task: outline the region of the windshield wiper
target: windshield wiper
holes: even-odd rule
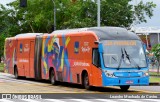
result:
[[[117,63],[117,61],[113,56],[112,59],[114,59]]]
[[[125,49],[124,47],[124,51],[126,55],[126,57],[129,61],[131,63],[130,59],[131,60],[132,60],[136,66],[136,68],[137,66],[140,71],[140,69],[139,65],[135,62],[131,56],[129,56],[129,55]]]
[[[124,54],[122,48],[121,49],[121,58],[119,63],[118,66],[117,70],[119,70],[120,67],[123,59],[124,59]]]
[[[124,47],[124,51],[126,55],[126,57],[129,61],[131,64],[130,57]]]

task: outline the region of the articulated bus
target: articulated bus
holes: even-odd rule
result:
[[[14,37],[6,38],[5,43],[4,51],[5,61],[5,66],[4,71],[7,73],[14,74],[17,79],[21,76],[28,78],[34,78],[38,80],[43,79],[50,80],[52,84],[57,84],[57,82],[67,82],[71,83],[82,84],[86,89],[90,89],[93,86],[101,87],[110,86],[119,86],[123,91],[127,91],[130,86],[139,85],[149,85],[148,62],[145,53],[146,48],[138,36],[134,33],[130,32],[123,28],[117,27],[91,27],[89,28],[85,28],[62,30],[57,30],[50,34],[34,33],[23,34],[19,34]]]

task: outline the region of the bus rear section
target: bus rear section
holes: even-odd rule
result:
[[[16,48],[17,42],[15,38],[13,37],[11,38],[7,38],[5,39],[4,52],[4,72],[7,73],[14,74],[14,68],[13,70],[14,66],[15,62],[16,64]]]
[[[15,78],[19,78],[21,76],[29,78],[41,79],[41,48],[42,40],[41,33],[28,33],[26,34],[19,34],[14,37],[10,38],[6,38],[5,43],[4,51],[5,61],[5,65],[4,69],[6,73],[14,74],[15,76]]]

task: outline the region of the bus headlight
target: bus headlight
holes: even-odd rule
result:
[[[145,73],[142,75],[147,76],[150,74],[148,72],[143,72]]]
[[[104,74],[108,77],[113,77],[114,75],[110,73],[105,72],[107,73]]]

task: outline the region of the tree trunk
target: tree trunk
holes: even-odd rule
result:
[[[156,59],[158,60],[158,63],[157,74],[159,74],[159,70],[160,64],[160,58]]]
[[[30,26],[31,28],[33,34],[35,32],[30,22],[29,23]]]

